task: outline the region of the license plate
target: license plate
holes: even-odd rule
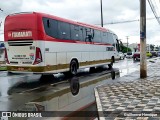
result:
[[[24,71],[24,68],[18,68],[19,71]]]

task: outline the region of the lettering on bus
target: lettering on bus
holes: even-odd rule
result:
[[[29,58],[25,55],[13,55],[15,56],[11,58],[14,59],[28,59],[29,61]]]
[[[13,38],[24,37],[32,37],[32,31],[24,31],[22,32],[13,32],[10,34],[9,32],[8,36]]]

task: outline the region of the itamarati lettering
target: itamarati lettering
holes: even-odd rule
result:
[[[32,32],[30,31],[26,31],[24,32],[12,32],[12,36],[13,38],[20,37],[31,37],[32,36]]]

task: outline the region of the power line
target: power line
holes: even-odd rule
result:
[[[158,19],[157,20],[160,25],[160,18],[159,20],[160,17],[158,17],[159,15],[157,13],[156,8],[155,8],[153,3],[152,0],[148,0],[148,2],[155,17],[156,18],[146,18],[146,20]],[[133,22],[141,21],[138,19],[134,19],[136,20],[129,20],[123,21],[111,22],[105,23],[102,25],[116,24],[126,23]],[[156,4],[155,0],[154,0],[155,6],[158,8]],[[97,25],[101,25],[99,24],[94,24]],[[159,1],[160,3],[160,0]],[[159,12],[159,11],[158,10],[158,12]]]
[[[148,0],[148,2],[154,15],[160,25],[160,21],[157,13],[153,3],[152,0]]]
[[[104,25],[115,24],[127,23],[132,22],[136,22],[141,20],[138,19],[134,19],[136,20],[128,20],[122,21],[112,22],[104,23]],[[146,18],[146,20],[152,20],[156,18],[154,18]],[[101,25],[99,24],[94,24],[97,25]],[[159,16],[158,18],[160,18]]]
[[[154,5],[155,3],[156,8],[158,8],[157,4],[158,3],[154,0]],[[157,9],[158,13],[160,13],[159,8],[158,11]]]

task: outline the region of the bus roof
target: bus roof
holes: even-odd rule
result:
[[[45,17],[57,20],[69,23],[77,25],[91,28],[99,30],[106,32],[107,31],[113,33],[113,32],[108,29],[101,27],[93,25],[80,22],[78,22],[71,20],[59,17],[54,15],[50,15],[45,13],[37,12],[22,12],[18,13],[14,13],[7,16],[7,17],[11,17],[16,15],[25,14],[36,14],[40,17]]]
[[[77,25],[87,27],[96,29],[104,31],[107,31],[107,29],[105,29],[105,28],[93,25],[80,22],[78,22],[71,20],[63,18],[56,16],[43,13],[35,12],[33,13],[36,13],[42,16],[43,17],[47,17],[55,19],[61,21],[66,22]]]

